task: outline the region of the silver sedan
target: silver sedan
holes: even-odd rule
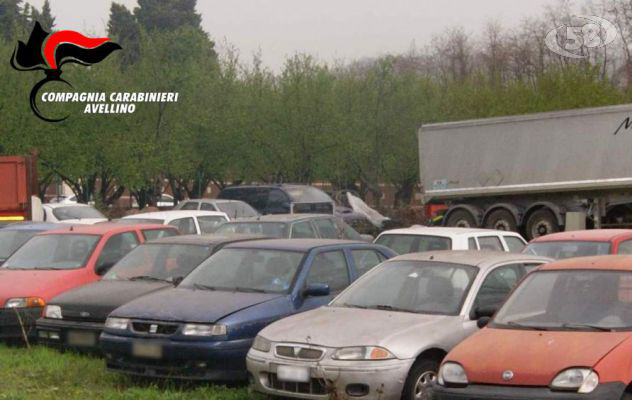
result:
[[[253,390],[270,395],[308,399],[350,398],[365,399],[428,399],[427,387],[435,380],[440,362],[450,349],[477,330],[477,319],[491,316],[519,280],[532,269],[551,259],[521,254],[463,251],[442,251],[402,255],[387,261],[369,272],[337,297],[327,306],[284,319],[272,324],[260,332],[247,356],[247,365]]]

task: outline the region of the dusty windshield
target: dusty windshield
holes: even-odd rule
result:
[[[5,259],[9,256],[18,248],[22,245],[28,240],[36,234],[40,232],[36,230],[0,230],[0,259]]]
[[[85,206],[66,206],[64,207],[59,207],[53,208],[52,212],[56,218],[60,221],[75,219],[106,219],[106,217],[94,208]]]
[[[529,244],[524,250],[523,253],[547,257],[555,259],[562,259],[574,257],[601,255],[610,254],[610,242],[573,241],[552,241],[550,242],[537,242]]]
[[[13,269],[75,269],[84,266],[95,248],[97,243],[101,236],[97,235],[79,234],[51,234],[34,237],[23,246],[16,251],[3,265],[4,268]]]
[[[464,265],[434,262],[395,261],[385,263],[377,270],[369,274],[335,299],[333,306],[365,308],[389,310],[429,314],[454,315],[458,314],[473,280],[477,272],[477,268]]]
[[[607,330],[632,329],[632,272],[619,271],[582,270],[565,270],[561,271],[542,271],[531,273],[517,289],[498,313],[494,320],[494,325],[527,329],[582,330]]]
[[[244,222],[240,223],[236,222],[237,223],[225,223],[219,226],[215,232],[217,235],[238,234],[251,234],[260,235],[272,238],[285,238],[289,237],[289,230],[288,224],[275,222]]]

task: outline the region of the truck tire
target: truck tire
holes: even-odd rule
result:
[[[453,227],[474,228],[478,226],[475,219],[468,210],[459,209],[450,213],[446,222],[446,226]]]
[[[511,231],[517,231],[517,223],[513,215],[510,211],[503,209],[498,209],[491,212],[486,219],[485,224],[485,228],[498,230]]]
[[[554,214],[549,209],[540,209],[532,213],[527,221],[526,230],[527,239],[530,240],[542,236],[560,231],[560,227]]]

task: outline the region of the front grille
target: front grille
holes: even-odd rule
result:
[[[285,382],[278,380],[276,373],[268,373],[268,382],[269,388],[290,393],[294,393],[316,395],[325,395],[327,392],[327,382],[323,379],[311,378],[310,382]]]
[[[320,360],[323,354],[323,350],[313,348],[309,348],[297,346],[292,346],[280,345],[276,347],[276,352],[277,356],[288,358],[310,360]]]
[[[143,333],[154,334],[167,335],[171,335],[175,334],[178,329],[178,325],[176,324],[159,323],[143,322],[132,322],[132,327],[134,332]]]

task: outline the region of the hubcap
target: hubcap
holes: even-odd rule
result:
[[[429,396],[428,389],[431,384],[436,381],[436,373],[433,371],[427,371],[419,376],[415,385],[414,395],[414,399],[428,400]]]
[[[469,222],[466,220],[460,220],[456,223],[456,227],[469,228],[470,226]]]
[[[536,224],[535,223],[534,231],[535,231],[533,236],[536,237],[542,236],[552,232],[553,228],[550,223],[543,221]]]
[[[509,224],[505,221],[500,220],[500,221],[497,222],[494,227],[496,230],[500,230],[505,231],[509,230],[508,228]]]

